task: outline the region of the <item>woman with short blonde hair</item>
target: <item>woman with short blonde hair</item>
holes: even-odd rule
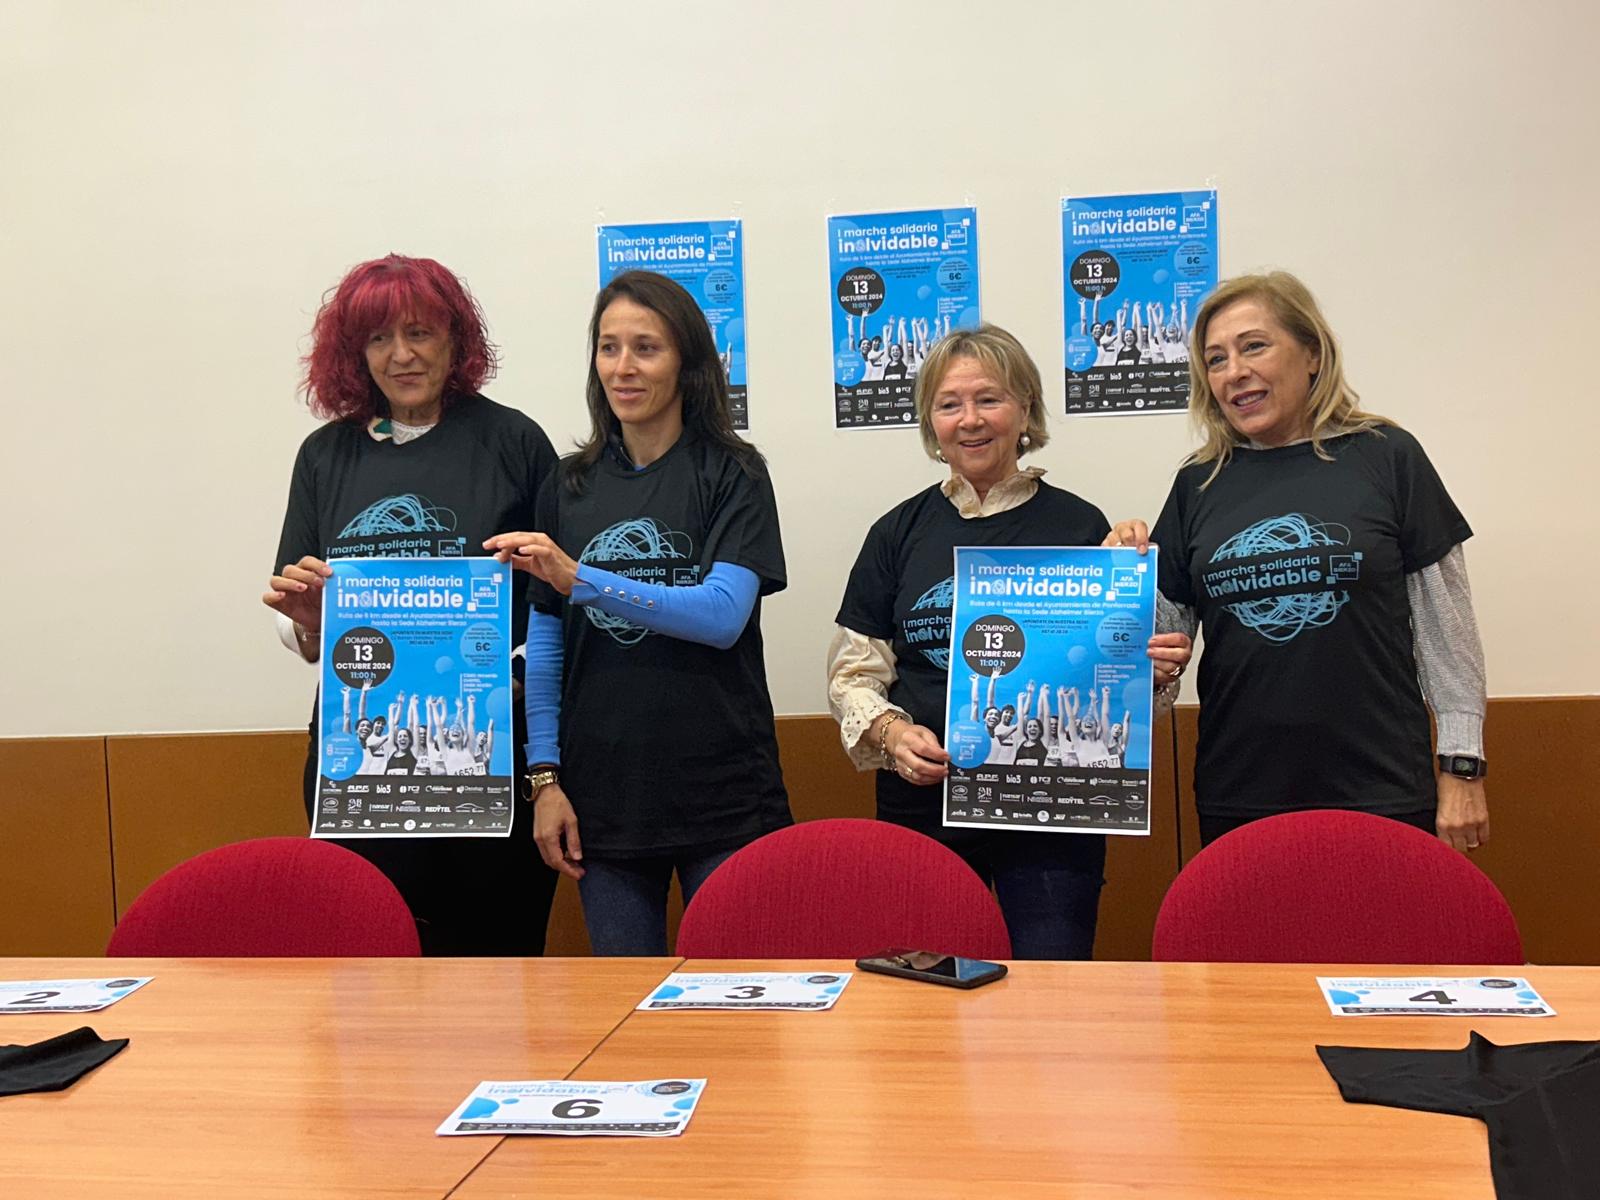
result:
[[[829,698],[846,750],[859,770],[877,769],[877,816],[934,837],[959,853],[985,881],[994,885],[1017,958],[1087,959],[1092,953],[1105,854],[1105,836],[943,826],[942,795],[949,757],[941,742],[951,661],[952,551],[955,546],[1100,545],[1110,527],[1098,508],[1042,481],[1043,469],[1019,467],[1019,459],[1049,441],[1039,370],[1015,336],[992,324],[953,331],[933,344],[917,376],[915,398],[923,446],[950,474],[896,507],[873,524],[849,578],[830,652]],[[1002,721],[990,684],[990,763],[1043,762],[1046,700],[1034,715],[1023,690],[1011,723]],[[1176,633],[1153,637],[1148,650],[1159,686],[1170,685],[1191,655],[1188,635]]]
[[[1331,437],[1395,424],[1387,418],[1361,410],[1357,393],[1345,381],[1341,347],[1312,293],[1298,278],[1283,270],[1242,276],[1224,282],[1203,302],[1196,319],[1190,355],[1189,416],[1203,444],[1186,459],[1186,463],[1215,463],[1211,478],[1228,463],[1234,447],[1249,440],[1228,422],[1212,389],[1209,365],[1204,353],[1204,334],[1213,316],[1241,301],[1253,301],[1270,313],[1277,323],[1315,357],[1319,367],[1312,377],[1305,402],[1306,435],[1321,458],[1323,442]]]

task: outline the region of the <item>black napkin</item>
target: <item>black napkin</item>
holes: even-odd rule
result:
[[[1487,1124],[1491,1170],[1498,1200],[1588,1200],[1600,1190],[1600,1142],[1594,1135],[1600,1124],[1600,1041],[1562,1041],[1499,1046],[1473,1031],[1465,1048],[1454,1051],[1361,1048],[1317,1046],[1317,1052],[1346,1100],[1479,1118]]]
[[[99,1066],[129,1045],[128,1039],[102,1040],[92,1028],[82,1028],[30,1045],[0,1045],[0,1096],[64,1090],[90,1071]]]

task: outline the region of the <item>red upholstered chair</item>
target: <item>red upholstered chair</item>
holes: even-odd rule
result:
[[[116,927],[107,948],[108,956],[349,957],[376,956],[410,957],[420,955],[419,938],[408,906],[389,880],[364,858],[337,845],[307,838],[273,837],[226,845],[192,858],[167,871],[138,896]]]
[[[939,951],[972,958],[1009,958],[1012,948],[999,906],[985,885],[957,854],[922,834],[886,822],[858,819],[827,819],[803,823],[770,834],[736,852],[705,881],[686,910],[678,933],[677,952],[691,958],[855,958],[893,947]]]
[[[1524,962],[1520,936],[1510,906],[1491,880],[1461,854],[1419,829],[1382,817],[1345,811],[1319,810],[1276,815],[1239,827],[1200,851],[1179,874],[1164,898],[1154,930],[1153,957],[1158,961],[1384,963],[1514,965]]]

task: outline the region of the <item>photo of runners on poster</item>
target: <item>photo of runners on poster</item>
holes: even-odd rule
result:
[[[705,221],[609,225],[598,226],[599,283],[602,288],[621,272],[635,269],[652,271],[675,280],[695,298],[711,329],[727,381],[734,429],[749,429],[745,322],[745,291],[741,220]]]
[[[932,343],[955,328],[975,326],[980,321],[977,220],[975,207],[829,217],[828,228],[835,391],[835,428],[909,427],[915,423],[913,391],[915,377]]]
[[[1218,193],[1208,190],[1070,199],[1062,200],[1062,221],[1066,404],[1067,414],[1123,414],[1184,411],[1188,402],[1190,325],[1203,299],[1218,285]]]
[[[1157,547],[1144,556],[1129,548],[965,547],[956,548],[945,746],[952,758],[945,786],[944,825],[1146,835],[1150,832],[1150,786],[1153,670],[1145,650],[1154,631]]]
[[[346,838],[385,837],[504,836],[510,833],[514,798],[510,568],[490,558],[406,558],[336,559],[324,588],[318,784],[313,836]]]

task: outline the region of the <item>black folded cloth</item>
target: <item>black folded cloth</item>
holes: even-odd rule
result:
[[[92,1028],[82,1027],[67,1033],[30,1045],[0,1045],[0,1096],[64,1090],[86,1074],[123,1050],[129,1043],[128,1039],[102,1040]]]
[[[1465,1048],[1450,1051],[1317,1046],[1317,1051],[1345,1100],[1483,1119],[1488,1129],[1491,1172],[1498,1200],[1593,1200],[1600,1188],[1600,1041],[1558,1041],[1499,1046],[1473,1031]]]

